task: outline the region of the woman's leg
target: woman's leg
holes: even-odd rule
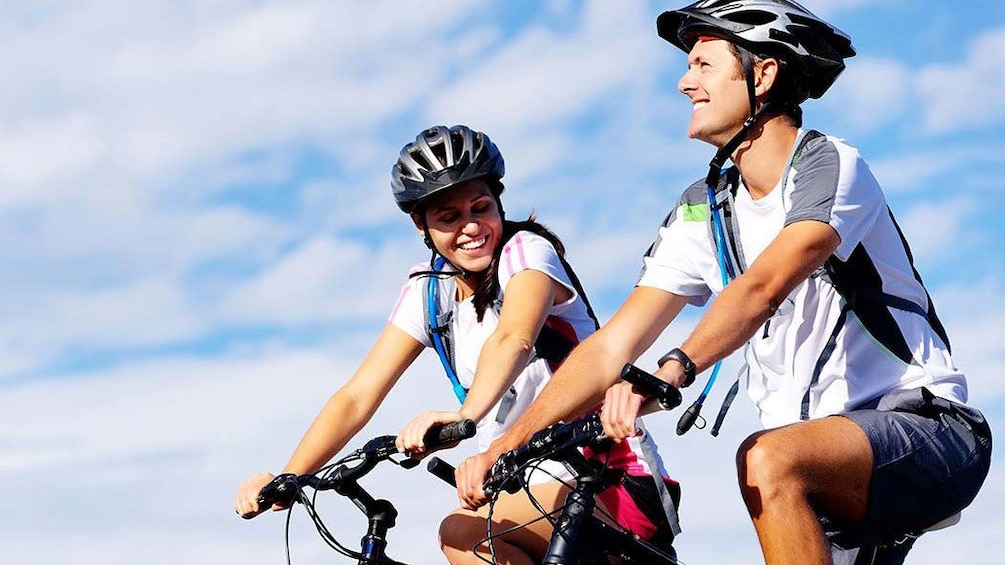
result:
[[[492,530],[494,534],[522,524],[529,524],[507,534],[495,537],[493,543],[498,563],[508,565],[532,565],[538,563],[547,550],[552,531],[551,523],[542,517],[541,512],[533,505],[524,491],[513,494],[502,493],[494,505]],[[441,522],[439,534],[441,548],[451,565],[482,565],[491,559],[488,543],[485,542],[488,507],[484,506],[475,512],[462,509],[455,510]],[[557,480],[532,486],[531,490],[539,505],[548,511],[558,509],[564,502],[569,490]],[[485,559],[479,559],[475,551]]]

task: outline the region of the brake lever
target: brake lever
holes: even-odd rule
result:
[[[521,487],[520,482],[517,476],[517,467],[513,460],[515,455],[512,451],[502,454],[489,470],[489,478],[483,485],[483,489],[487,493],[494,493],[504,491],[511,494],[518,492]]]
[[[367,442],[361,450],[366,457],[386,458],[393,454],[399,453],[395,441],[397,436],[389,435],[385,435],[374,438]]]

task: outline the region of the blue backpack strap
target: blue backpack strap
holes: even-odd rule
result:
[[[460,383],[454,367],[452,341],[450,337],[450,324],[452,311],[441,312],[439,307],[439,279],[447,262],[445,258],[439,256],[433,264],[433,272],[427,279],[427,295],[425,313],[428,332],[431,340],[459,402],[463,404],[466,398],[467,390]]]
[[[724,279],[724,285],[744,272],[747,266],[739,241],[739,230],[732,207],[735,193],[739,186],[739,176],[736,167],[731,167],[721,179],[715,191],[716,209],[721,215],[719,237],[721,241],[716,241],[718,254],[728,275],[728,280]],[[717,436],[727,413],[738,392],[740,378],[748,369],[745,361],[723,400],[711,431],[711,435]],[[815,138],[823,137],[822,133],[812,129],[804,132],[798,140],[792,156],[782,175],[783,183],[791,167],[799,158],[808,143]],[[804,398],[804,412],[808,402]],[[707,386],[704,395],[711,386]],[[713,221],[717,220],[712,213]]]

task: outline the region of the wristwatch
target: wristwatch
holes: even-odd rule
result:
[[[696,374],[696,365],[680,348],[674,348],[664,355],[658,361],[658,366],[661,367],[669,360],[674,360],[681,364],[684,370],[685,381],[683,387],[689,386],[694,382]]]

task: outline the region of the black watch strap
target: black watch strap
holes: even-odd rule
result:
[[[696,376],[696,365],[680,348],[674,348],[661,357],[658,361],[658,366],[661,367],[669,360],[674,360],[681,364],[684,370],[685,381],[683,384],[684,387],[690,386],[694,381]]]

